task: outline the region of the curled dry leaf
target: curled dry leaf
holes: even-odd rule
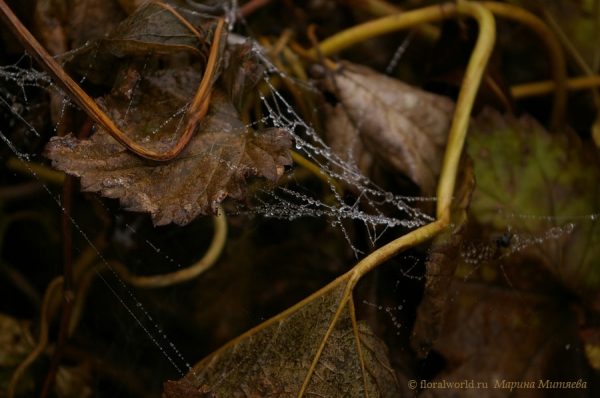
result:
[[[199,215],[216,213],[218,205],[228,196],[238,200],[245,200],[247,179],[253,177],[265,177],[274,182],[284,173],[284,167],[292,163],[288,150],[291,146],[291,137],[279,129],[252,131],[246,127],[232,101],[240,108],[244,98],[262,76],[262,67],[255,58],[249,43],[228,48],[229,68],[222,73],[224,90],[214,86],[221,75],[226,39],[220,37],[216,65],[211,73],[207,92],[212,92],[208,111],[188,144],[176,158],[166,164],[139,158],[128,151],[101,128],[88,140],[77,140],[72,134],[64,137],[54,137],[46,147],[45,155],[52,160],[54,167],[81,178],[82,190],[102,193],[109,198],[119,198],[123,207],[130,211],[150,212],[156,225],[174,223],[185,225]],[[174,53],[184,50],[203,55],[211,34],[212,21],[205,25],[206,43],[201,43],[181,18],[160,4],[152,3],[137,11],[106,38],[99,41],[95,57],[97,78],[104,77],[118,60],[118,70],[111,93],[96,101],[122,133],[148,150],[158,153],[168,153],[183,134],[194,115],[186,112],[202,80],[203,58],[192,64],[162,69],[155,55],[137,55]],[[91,53],[85,49],[73,59],[75,64],[84,62]],[[248,68],[240,71],[240,65]]]
[[[363,152],[362,145],[373,156],[374,160],[387,168],[405,175],[420,187],[422,195],[427,196],[433,195],[443,159],[443,154],[454,106],[450,99],[423,91],[364,67],[345,62],[342,69],[333,75],[333,79],[326,79],[325,89],[334,94],[339,102],[336,106],[326,106],[326,121],[328,141],[354,142],[356,146],[353,151]],[[338,155],[348,159],[348,147],[338,148]],[[356,161],[364,167],[368,167],[370,160],[361,156]],[[362,170],[368,176],[368,170]],[[353,128],[347,129],[349,123]]]
[[[351,297],[345,294],[348,278],[341,278],[292,308],[249,331],[198,363],[186,377],[188,381],[195,385],[203,384],[209,386],[218,397],[263,397],[267,396],[298,397],[306,381],[306,388],[304,392],[306,396],[341,397],[399,397],[399,390],[393,371],[388,363],[386,347],[370,330],[366,324],[356,321]],[[311,366],[316,359],[316,365],[313,370]]]

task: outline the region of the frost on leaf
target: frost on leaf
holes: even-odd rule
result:
[[[173,223],[185,225],[199,215],[215,214],[220,203],[227,197],[243,201],[246,197],[247,179],[254,177],[264,177],[274,182],[283,174],[284,168],[292,163],[288,150],[291,146],[291,137],[279,129],[250,130],[241,120],[239,110],[244,99],[262,75],[262,68],[253,53],[250,43],[225,49],[226,38],[221,37],[215,69],[211,71],[209,89],[212,93],[208,112],[201,120],[189,143],[175,159],[165,163],[142,159],[124,148],[101,127],[87,140],[78,140],[72,135],[52,138],[44,153],[51,160],[54,167],[81,178],[83,191],[101,192],[106,197],[119,198],[125,210],[151,213],[155,225]],[[203,57],[213,24],[208,23],[204,30],[206,43],[201,43],[174,14],[155,2],[136,12],[107,37],[100,40],[96,51],[91,52],[84,49],[73,58],[74,65],[87,62],[90,55],[98,70],[95,76],[102,79],[115,69],[114,83],[111,92],[95,100],[123,134],[146,149],[159,153],[166,153],[175,146],[192,117],[186,112],[203,78]],[[191,58],[176,56],[165,58],[164,54],[178,53],[182,50],[195,49]]]
[[[298,305],[249,331],[198,363],[185,378],[195,385],[201,383],[210,387],[218,397],[262,397],[267,396],[298,397],[306,380],[305,396],[340,397],[399,397],[399,388],[388,360],[387,349],[365,323],[355,321],[353,305],[344,294],[347,287],[346,283],[338,283],[335,287],[314,295]],[[338,318],[334,317],[342,302],[343,307]],[[311,366],[316,359],[316,365],[311,372]]]
[[[445,97],[426,92],[376,72],[366,67],[345,62],[340,72],[333,75],[333,82],[327,82],[325,89],[335,95],[339,103],[334,106],[326,106],[326,118],[327,136],[333,150],[347,160],[350,151],[364,174],[369,175],[369,169],[374,161],[391,171],[404,174],[420,187],[422,196],[432,196],[440,173],[445,145],[454,107],[453,102]],[[336,142],[343,143],[336,147]]]

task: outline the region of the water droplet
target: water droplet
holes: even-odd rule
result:
[[[560,237],[562,234],[562,229],[558,227],[553,227],[549,232],[549,236],[556,239]]]
[[[563,226],[563,231],[566,233],[571,233],[573,231],[574,227],[575,226],[571,223],[568,223]]]

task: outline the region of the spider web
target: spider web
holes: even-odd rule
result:
[[[346,160],[338,154],[334,153],[314,127],[305,121],[273,83],[273,76],[284,79],[303,90],[319,92],[313,83],[301,81],[287,75],[270,62],[260,47],[255,45],[254,50],[266,66],[264,81],[271,93],[260,95],[265,117],[247,127],[263,123],[282,129],[294,137],[295,150],[318,167],[330,193],[326,202],[312,186],[302,183],[295,167],[282,178],[294,184],[271,187],[263,186],[253,193],[252,206],[231,202],[228,213],[249,214],[291,221],[306,218],[324,220],[341,231],[356,258],[364,254],[354,243],[348,228],[349,223],[362,224],[373,247],[383,238],[395,237],[433,221],[432,217],[419,210],[414,203],[436,200],[428,197],[411,197],[382,189],[361,173],[353,159]],[[41,131],[32,116],[41,105],[36,95],[34,101],[30,92],[40,90],[63,97],[63,111],[76,107],[61,91],[46,74],[31,67],[30,57],[26,53],[12,65],[0,66],[0,99],[3,125],[0,131],[0,137],[5,145],[2,155],[4,160],[13,155],[21,164],[21,169],[42,188],[42,194],[51,199],[46,205],[50,211],[64,211],[58,191],[40,177],[33,164],[45,162],[40,155],[40,142],[47,134]],[[81,253],[90,247],[100,259],[99,264],[110,269],[106,274],[97,267],[96,272],[110,292],[121,305],[122,311],[130,316],[180,377],[190,370],[193,361],[164,329],[162,321],[147,308],[143,298],[120,278],[93,239],[94,229],[87,226],[80,215],[71,215],[71,222],[83,239],[77,249]],[[97,196],[92,201],[114,215],[118,226],[116,232],[121,242],[132,240],[143,241],[169,270],[178,269],[189,262],[189,257],[178,258],[178,253],[154,234],[146,235],[141,225],[145,216],[123,214]],[[507,256],[548,240],[556,240],[571,233],[579,221],[595,220],[596,215],[583,215],[581,220],[571,220],[550,229],[541,236],[531,236],[516,230],[507,231],[512,237],[510,249],[501,254]],[[493,241],[471,241],[464,242],[463,258],[473,266],[471,273],[475,272],[487,262],[496,258],[498,244]],[[405,279],[422,280],[422,274],[414,273],[414,269],[422,265],[424,258],[407,255],[405,259],[409,266],[399,271],[394,290]],[[396,315],[403,307],[386,307],[363,299],[363,306],[382,312],[398,330],[402,326]],[[239,21],[235,20],[237,2],[233,1],[225,6],[230,29]],[[358,195],[342,195],[337,188],[340,183],[351,187]],[[263,321],[262,315],[247,313],[243,303],[235,303],[253,321]],[[398,61],[398,56],[394,56],[388,70],[392,70]],[[219,296],[225,296],[221,290],[206,286]],[[172,116],[180,119],[185,109]],[[396,54],[402,54],[406,46],[401,46]],[[181,235],[197,227],[193,226],[186,229]],[[15,174],[12,178],[24,185]],[[52,129],[57,132],[59,125],[55,124]],[[528,215],[510,215],[515,218]],[[127,326],[120,329],[124,335]],[[183,13],[195,12],[179,9]],[[18,139],[15,130],[22,134]]]

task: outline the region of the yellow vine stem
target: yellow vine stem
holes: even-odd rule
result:
[[[401,7],[383,0],[354,0],[349,5],[354,8],[358,8],[362,12],[370,13],[373,17],[382,17],[393,14],[404,12],[403,8]],[[418,33],[421,37],[432,43],[438,40],[441,32],[439,27],[429,24],[422,24],[415,27],[414,31]]]
[[[227,236],[227,223],[225,213],[222,207],[219,207],[219,216],[213,217],[215,231],[209,248],[201,259],[191,266],[171,273],[152,276],[141,276],[133,274],[130,270],[120,263],[115,261],[109,261],[109,267],[113,269],[123,280],[134,286],[142,288],[157,288],[170,286],[188,281],[196,277],[206,271],[214,265],[218,259],[225,245]]]
[[[46,347],[48,342],[48,315],[51,299],[55,292],[60,291],[63,281],[62,275],[52,280],[48,286],[44,295],[41,311],[40,320],[40,325],[39,338],[36,346],[32,352],[28,356],[18,367],[13,374],[7,389],[6,394],[7,398],[12,398],[14,396],[18,381],[21,375],[26,369],[30,365],[36,360]]]
[[[437,190],[437,220],[395,240],[377,250],[357,264],[353,270],[356,280],[400,251],[432,238],[448,226],[450,218],[450,207],[454,190],[458,165],[467,131],[471,110],[488,60],[495,42],[495,21],[490,11],[478,3],[463,0],[456,5],[448,3],[438,6],[428,7],[398,15],[395,15],[354,27],[351,33],[343,32],[323,42],[327,53],[347,46],[342,39],[349,40],[355,43],[361,38],[360,28],[364,27],[367,31],[365,38],[392,31],[395,23],[400,30],[417,23],[431,22],[460,15],[470,16],[479,23],[479,35],[473,53],[469,61],[456,106],[453,120],[450,130],[442,169]],[[379,20],[383,23],[382,28],[375,25]]]
[[[549,54],[555,82],[555,98],[552,111],[551,124],[552,128],[556,130],[561,128],[564,122],[566,106],[566,86],[567,74],[565,61],[561,46],[554,34],[543,21],[531,13],[519,7],[504,3],[488,1],[490,2],[480,2],[495,15],[518,22],[526,26],[536,33],[543,42]],[[336,53],[361,41],[397,30],[407,28],[415,25],[413,21],[432,16],[430,22],[436,22],[449,16],[449,4],[443,4],[438,6],[432,6],[412,11],[408,11],[401,14],[394,14],[387,17],[354,27],[324,40],[319,47],[321,53],[326,56]],[[314,57],[315,53],[313,49],[309,54]],[[442,7],[442,15],[438,14]],[[463,1],[458,3],[467,3]]]
[[[298,397],[303,397],[327,341],[346,304],[351,300],[353,289],[360,278],[376,267],[401,251],[432,238],[447,228],[450,222],[450,208],[455,185],[459,162],[467,131],[471,110],[487,64],[495,43],[495,22],[492,13],[482,5],[474,2],[461,1],[456,4],[446,4],[426,8],[380,19],[357,26],[332,37],[322,43],[329,50],[347,47],[346,39],[353,43],[398,29],[404,29],[414,24],[431,22],[460,15],[469,16],[475,19],[479,26],[479,35],[473,52],[469,61],[455,109],[455,115],[451,126],[442,169],[437,191],[437,220],[413,231],[393,241],[372,253],[360,262],[350,271],[320,291],[312,295],[313,299],[343,282],[348,283],[337,310],[308,371]]]
[[[519,7],[505,3],[487,1],[481,3],[496,16],[512,20],[530,28],[533,32],[537,34],[544,44],[550,57],[550,62],[552,67],[554,82],[554,101],[553,105],[550,125],[553,130],[558,131],[564,127],[567,97],[567,72],[565,58],[560,44],[556,37],[550,29],[543,21],[533,14]]]
[[[40,180],[58,185],[62,185],[64,183],[65,173],[60,171],[55,170],[47,166],[37,163],[20,159],[15,156],[10,156],[6,164],[8,169],[29,175],[33,174]]]
[[[211,93],[211,82],[217,62],[219,45],[224,24],[223,18],[219,19],[216,27],[210,52],[204,74],[199,87],[186,113],[188,120],[183,134],[172,149],[163,153],[158,153],[147,149],[141,146],[121,132],[111,120],[47,52],[23,25],[6,4],[4,0],[0,0],[0,18],[14,33],[25,48],[53,79],[60,88],[99,125],[106,129],[111,136],[127,149],[139,156],[148,159],[158,161],[168,161],[174,158],[183,150],[198,126],[199,121],[204,117],[208,109]],[[174,14],[177,18],[182,19],[172,8],[161,3],[155,3]],[[197,31],[188,23],[187,25],[197,37],[201,37]]]
[[[551,93],[555,91],[556,85],[554,81],[543,81],[539,82],[529,83],[512,86],[510,90],[513,97],[518,99],[543,95]],[[600,76],[594,75],[596,76],[589,76],[567,79],[566,84],[566,89],[574,91],[588,89],[596,89],[600,88]]]
[[[479,25],[479,35],[467,68],[455,109],[455,116],[451,127],[437,193],[437,220],[413,231],[391,242],[370,254],[349,271],[300,302],[231,341],[203,360],[189,373],[194,376],[196,367],[206,366],[206,361],[219,355],[241,341],[290,316],[338,288],[344,289],[336,311],[331,318],[330,325],[322,339],[320,345],[297,394],[298,398],[304,396],[312,376],[327,342],[346,305],[353,309],[352,292],[358,280],[368,272],[401,251],[432,238],[447,228],[450,222],[450,206],[455,185],[458,166],[464,143],[471,111],[485,68],[495,43],[495,23],[493,15],[483,6],[475,2],[461,1],[455,4],[451,3],[421,9],[387,17],[360,25],[339,33],[323,42],[321,52],[325,55],[349,46],[348,43],[355,43],[378,35],[424,23],[430,23],[459,15],[473,17]],[[358,348],[360,356],[362,351]]]
[[[396,31],[406,29],[427,22],[438,22],[456,15],[456,5],[451,3],[445,3],[445,4],[430,6],[419,9],[392,15],[364,23],[353,27],[338,33],[322,41],[319,46],[319,51],[324,56],[328,56],[365,40]],[[315,49],[310,49],[307,54],[313,57],[317,55]]]

